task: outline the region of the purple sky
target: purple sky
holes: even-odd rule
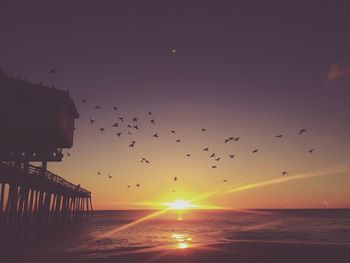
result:
[[[81,114],[76,135],[77,155],[86,156],[79,151],[79,143],[95,140],[87,121],[91,116],[103,121],[103,126],[114,122],[114,117],[102,111],[98,116],[91,108],[100,104],[104,109],[118,105],[125,116],[153,111],[166,128],[173,123],[176,130],[183,129],[192,137],[195,129],[202,127],[215,127],[216,131],[212,136],[227,136],[231,131],[243,137],[247,135],[258,140],[279,133],[296,133],[302,128],[308,129],[313,148],[322,148],[328,155],[322,156],[322,163],[329,159],[338,159],[340,164],[346,162],[350,153],[350,29],[349,3],[328,0],[328,4],[313,3],[289,4],[278,2],[268,4],[262,0],[249,4],[244,1],[127,1],[8,1],[0,6],[0,68],[12,75],[25,77],[30,81],[70,90]],[[82,176],[72,175],[73,168],[68,164],[65,172],[68,178],[84,183]],[[331,79],[327,78],[331,65],[339,66],[340,74]],[[94,191],[94,182],[88,181],[84,184]],[[87,98],[89,107],[81,104],[80,98]],[[54,76],[46,73],[53,68],[58,68]],[[294,141],[285,145],[293,148]],[[171,49],[177,49],[173,55]],[[82,163],[85,157],[79,157]]]

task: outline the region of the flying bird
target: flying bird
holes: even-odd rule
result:
[[[153,124],[155,124],[155,120],[153,119],[149,121]]]
[[[133,128],[137,130],[139,130],[139,126],[138,125],[134,125]]]
[[[235,156],[235,154],[229,154],[230,159],[231,158],[234,158]]]
[[[118,132],[117,135],[119,137],[121,137],[122,133],[123,132]]]
[[[180,143],[181,141],[182,140],[178,139],[177,138],[176,143]]]
[[[108,175],[108,178],[111,179],[113,177],[110,175]]]
[[[204,132],[207,130],[204,128],[202,128],[201,131]]]
[[[210,168],[214,169],[218,167],[217,166],[213,166]]]
[[[257,153],[258,151],[258,149],[256,149],[251,152],[253,153]]]
[[[187,158],[188,157],[192,156],[190,154],[186,154]]]
[[[177,133],[173,130],[171,130],[171,133],[175,134]]]
[[[134,142],[133,140],[131,144],[129,144],[129,148],[134,148],[135,144],[135,140]]]
[[[215,161],[220,161],[221,158],[219,157],[220,158],[216,158]]]
[[[137,116],[136,118],[135,116],[133,119],[133,122],[137,122],[138,120]]]
[[[152,112],[148,112],[148,115],[152,116]]]
[[[173,180],[176,181],[177,181],[178,178],[175,176]]]
[[[156,132],[153,136],[154,138],[158,138],[159,137],[157,133]]]
[[[240,139],[240,137],[238,137],[234,139],[237,143]]]
[[[226,182],[228,181],[225,179],[221,181]]]
[[[311,153],[314,153],[314,149],[311,149],[307,152]]]
[[[127,184],[127,188],[130,188],[132,186],[128,185]]]
[[[50,74],[55,74],[56,72],[56,68],[52,69],[47,72]]]
[[[105,128],[100,128],[99,130],[102,132],[104,132]]]
[[[122,117],[117,118],[122,122],[124,121],[124,118]]]
[[[96,110],[101,110],[101,107],[98,105],[93,108]]]
[[[308,130],[304,129],[302,129],[299,131],[299,135],[300,135],[306,132]]]
[[[284,135],[280,134],[276,136],[278,138],[282,138],[283,136]]]
[[[114,127],[118,128],[119,127],[119,123],[114,123],[113,126]]]
[[[211,158],[215,157],[215,153],[214,153],[209,157]]]
[[[97,172],[98,175],[101,175],[101,172]]]
[[[203,151],[209,151],[209,150],[208,146],[207,148],[204,148]]]
[[[67,156],[70,157],[71,156],[70,153],[67,152]]]
[[[130,124],[126,126],[129,128],[133,128],[132,127]]]
[[[128,133],[129,135],[133,135],[132,134],[129,130]]]
[[[285,171],[284,172],[283,170],[282,175],[287,175],[289,173]]]
[[[85,103],[86,103],[86,99],[82,99],[82,102]]]
[[[136,184],[137,187],[140,187],[140,184]]]
[[[227,143],[231,141],[229,139],[225,139],[225,143]]]
[[[92,124],[95,123],[95,120],[90,118],[89,120],[91,125]]]
[[[112,108],[114,109],[112,110],[117,111],[118,110],[118,106],[116,106]]]

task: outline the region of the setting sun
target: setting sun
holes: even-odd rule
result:
[[[175,201],[170,203],[165,204],[167,205],[169,209],[176,210],[184,210],[196,207],[196,206],[190,203],[190,201],[178,200]]]

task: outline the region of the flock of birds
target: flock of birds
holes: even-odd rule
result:
[[[123,126],[129,130],[126,133],[121,131],[117,131],[116,135],[121,138],[124,134],[133,135],[132,130],[138,131],[140,130],[139,121],[139,117],[133,117],[130,124],[126,124],[127,120],[125,117],[118,117],[117,119],[118,121],[113,123],[110,127],[117,129]],[[201,150],[210,153],[209,158],[217,162],[221,160],[221,156],[217,156],[215,152],[210,152],[210,147],[205,147]],[[241,137],[228,137],[223,140],[225,144],[232,142],[239,142]],[[153,113],[148,111],[149,120],[149,124],[156,125],[156,121],[153,117]],[[151,164],[150,160],[144,157],[141,157],[140,162],[147,164]],[[135,148],[136,144],[136,140],[132,140],[127,147],[131,148]],[[94,110],[99,111],[103,109],[99,104],[93,107]],[[93,126],[96,122],[96,120],[92,118],[89,118],[89,123]],[[301,135],[308,131],[307,130],[303,128],[297,134]],[[106,129],[105,127],[99,127],[99,132],[104,133]],[[257,147],[250,153],[256,154],[260,151]],[[50,74],[55,74],[57,69],[53,69],[47,72]],[[151,136],[156,139],[160,137],[158,133],[155,133]],[[236,155],[231,153],[227,156],[231,159],[235,158]],[[114,106],[112,111],[118,112],[119,108],[118,106]],[[283,134],[279,134],[274,137],[279,139],[283,138]],[[289,173],[286,171],[282,171],[281,174],[283,177]],[[87,99],[81,99],[82,104],[87,104]],[[176,135],[176,130],[170,130],[169,132],[174,135]],[[314,152],[314,148],[308,150],[308,153],[313,154]],[[204,133],[208,130],[206,128],[202,128],[200,132]],[[181,143],[181,139],[179,138],[174,141],[177,143]],[[108,179],[112,179],[113,178],[110,174],[106,174]],[[178,181],[178,177],[176,175],[173,179],[174,182]],[[216,169],[219,167],[216,165],[212,165],[211,168]],[[97,170],[97,175],[103,176],[101,172]],[[191,157],[191,153],[187,153],[185,157]],[[134,185],[138,188],[142,186],[138,183]],[[174,54],[176,51],[174,48],[171,52]],[[70,157],[71,155],[67,151],[66,155]],[[223,179],[222,182],[227,182],[227,179]],[[126,188],[131,188],[131,185],[127,185]]]

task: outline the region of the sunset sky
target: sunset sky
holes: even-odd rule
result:
[[[63,152],[71,154],[60,163],[50,163],[48,167],[52,171],[93,192],[94,209],[124,209],[157,208],[157,203],[179,199],[190,200],[207,193],[216,192],[196,201],[201,204],[230,208],[243,208],[350,207],[350,33],[349,5],[329,1],[328,5],[314,4],[276,3],[267,7],[260,1],[250,4],[240,1],[84,1],[70,1],[69,8],[60,2],[36,1],[2,3],[0,11],[0,68],[10,75],[25,77],[29,81],[70,91],[81,116],[77,121],[73,148]],[[128,124],[135,125],[132,117],[138,117],[139,131],[126,128]],[[239,141],[224,142],[227,137],[240,137]],[[283,171],[289,172],[284,178],[296,178],[280,181]],[[139,162],[142,157],[148,158],[150,164]],[[208,157],[215,152],[220,161]],[[132,140],[136,141],[134,148],[128,148]],[[57,69],[56,74],[47,74],[53,68]],[[111,127],[115,122],[119,122],[119,128]],[[119,121],[117,117],[125,117],[124,123]],[[305,133],[299,135],[300,129],[307,129]],[[107,128],[102,134],[98,128]],[[89,118],[97,121],[90,125]],[[252,154],[253,149],[259,149],[258,153]],[[158,132],[159,138],[151,137]],[[99,104],[102,110],[94,109]],[[202,151],[208,146],[209,152]],[[155,120],[156,126],[149,122]],[[119,131],[124,133],[118,138]]]

